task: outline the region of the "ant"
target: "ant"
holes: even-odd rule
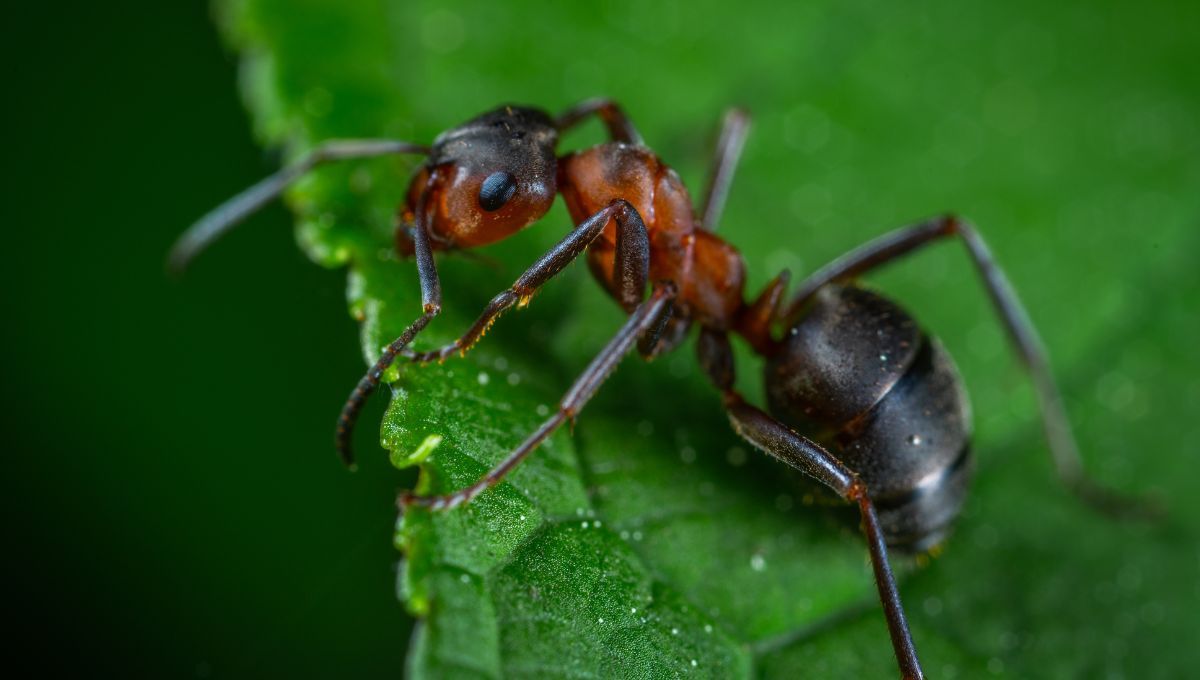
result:
[[[644,145],[634,125],[613,100],[587,100],[555,117],[533,107],[502,106],[443,133],[428,146],[390,140],[332,140],[207,214],[184,233],[171,252],[169,263],[178,272],[202,249],[321,163],[392,154],[420,154],[426,157],[411,182],[394,231],[398,253],[415,258],[422,296],[422,313],[384,351],[350,395],[337,420],[336,447],[344,462],[352,464],[351,435],[364,400],[377,388],[386,369],[400,357],[419,364],[465,354],[505,310],[526,305],[539,288],[585,252],[591,272],[629,317],[563,396],[556,411],[492,470],[467,488],[438,496],[399,495],[400,510],[415,506],[441,511],[466,503],[500,481],[564,422],[573,421],[622,358],[635,347],[647,359],[676,348],[696,325],[698,360],[709,380],[720,393],[733,429],[753,446],[814,478],[858,509],[899,670],[906,679],[923,677],[887,554],[888,547],[907,552],[925,551],[946,538],[964,500],[972,468],[969,407],[957,369],[946,350],[897,304],[854,283],[855,278],[929,244],[955,238],[963,244],[1016,351],[1033,382],[1056,470],[1063,483],[1086,501],[1112,513],[1138,510],[1087,478],[1044,349],[1021,304],[974,226],[956,216],[941,216],[892,231],[857,248],[810,275],[785,303],[789,272],[779,273],[751,303],[744,299],[745,266],[738,251],[715,233],[749,125],[748,113],[734,108],[726,114],[699,212],[677,174]],[[471,249],[507,238],[540,219],[561,193],[576,227],[486,306],[476,322],[456,341],[434,350],[416,352],[408,346],[441,310],[441,291],[434,252]],[[729,334],[741,336],[766,363],[767,412],[749,403],[734,388],[735,369]],[[610,141],[558,157],[558,136],[593,116],[604,123]]]

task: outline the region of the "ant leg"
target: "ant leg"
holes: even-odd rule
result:
[[[236,225],[277,197],[291,184],[316,167],[328,162],[404,153],[429,154],[429,147],[401,141],[377,139],[333,140],[317,146],[294,163],[269,176],[213,209],[194,223],[179,237],[170,250],[167,262],[168,270],[177,275],[183,273],[192,259]]]
[[[726,408],[735,431],[754,446],[775,458],[807,474],[830,488],[847,501],[858,504],[863,523],[862,528],[867,541],[878,592],[884,612],[897,661],[904,678],[922,678],[923,675],[888,558],[884,536],[866,487],[853,473],[822,447],[798,434],[762,411],[744,402],[736,392],[730,390],[725,393]]]
[[[424,363],[443,360],[455,352],[464,355],[486,332],[502,313],[514,306],[524,306],[540,287],[561,271],[595,240],[611,220],[615,220],[617,228],[614,270],[622,306],[628,312],[632,312],[642,300],[649,274],[649,242],[646,227],[636,208],[625,200],[617,200],[585,220],[535,263],[509,288],[494,297],[471,327],[453,342],[431,351],[405,353],[414,363]]]
[[[736,317],[734,326],[736,330],[752,347],[760,355],[769,355],[778,343],[771,335],[771,328],[780,315],[787,286],[790,281],[790,271],[785,269],[767,284],[757,298],[750,305],[743,308]]]
[[[470,501],[484,491],[500,482],[504,477],[566,421],[574,421],[589,400],[641,336],[661,328],[663,320],[670,312],[672,303],[677,293],[675,285],[670,282],[660,282],[655,285],[649,298],[637,307],[624,325],[592,361],[562,398],[557,411],[546,420],[502,461],[472,485],[447,495],[433,496],[415,496],[408,492],[403,492],[397,501],[402,511],[414,505],[434,510],[446,510]]]
[[[437,173],[433,172],[419,199],[416,211],[417,216],[416,225],[412,232],[415,257],[422,296],[422,314],[382,351],[380,357],[372,367],[360,380],[346,401],[339,415],[335,435],[335,444],[338,454],[347,466],[353,467],[352,434],[360,412],[367,399],[379,385],[383,374],[402,350],[416,337],[441,310],[441,288],[425,219],[426,209],[432,189],[438,181]]]
[[[784,316],[787,326],[793,325],[807,302],[825,284],[854,278],[928,244],[949,237],[961,238],[975,267],[982,279],[990,299],[1023,364],[1031,375],[1040,408],[1044,429],[1058,476],[1065,486],[1086,502],[1111,515],[1152,517],[1158,514],[1158,509],[1149,504],[1126,498],[1097,484],[1086,475],[1061,396],[1051,371],[1046,350],[1018,298],[984,241],[972,225],[954,216],[943,216],[896,230],[874,239],[823,267],[803,282]]]
[[[555,123],[558,130],[564,132],[577,125],[592,114],[598,116],[607,128],[612,141],[641,146],[643,145],[643,139],[619,105],[615,101],[605,98],[596,98],[583,101],[570,108],[558,117]]]
[[[760,450],[822,483],[848,501],[858,505],[862,519],[862,528],[867,540],[875,579],[897,661],[904,678],[923,678],[922,672],[888,558],[885,540],[876,512],[865,485],[856,474],[821,446],[796,432],[766,413],[747,403],[734,388],[734,360],[727,334],[702,328],[697,348],[701,366],[717,388],[722,391],[724,404],[733,427],[737,434]]]
[[[701,224],[704,229],[715,232],[720,219],[737,164],[741,154],[749,130],[750,116],[744,109],[732,108],[726,112],[718,141],[715,148],[713,160],[701,210],[702,216]]]

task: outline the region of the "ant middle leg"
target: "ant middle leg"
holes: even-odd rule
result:
[[[463,355],[481,338],[502,313],[515,306],[524,306],[540,287],[556,275],[585,250],[601,233],[610,220],[615,221],[617,226],[614,277],[618,285],[620,303],[627,312],[634,310],[644,297],[649,274],[649,237],[644,223],[636,208],[626,201],[617,200],[585,220],[522,274],[512,286],[495,296],[465,333],[452,342],[430,351],[420,352],[408,351],[404,354],[415,363],[441,361],[455,353]]]
[[[643,220],[634,206],[623,200],[616,200],[581,223],[560,242],[535,262],[512,286],[493,298],[476,322],[457,340],[431,352],[418,353],[408,350],[408,345],[440,311],[441,293],[428,234],[420,225],[413,229],[415,255],[421,279],[424,313],[386,348],[377,361],[360,381],[346,402],[339,416],[335,441],[340,456],[349,466],[354,461],[351,446],[352,433],[363,406],[397,356],[403,355],[418,363],[442,359],[456,351],[464,353],[479,339],[503,312],[515,305],[522,305],[546,282],[560,272],[595,240],[612,219],[617,224],[616,268],[620,299],[627,309],[634,310],[644,296],[649,273],[649,237]],[[423,194],[417,215],[422,215],[426,199]]]
[[[721,131],[715,148],[709,176],[701,206],[701,227],[711,232],[716,232],[736,167],[749,131],[750,117],[748,112],[739,108],[732,108],[727,111],[724,117]]]
[[[592,361],[561,399],[557,410],[503,460],[473,484],[450,494],[433,496],[417,496],[405,491],[398,499],[401,511],[413,506],[424,507],[433,510],[446,510],[470,501],[484,491],[498,483],[565,422],[574,420],[609,375],[641,337],[659,333],[669,314],[678,290],[672,282],[658,282],[654,287],[649,298],[636,307],[629,319]]]
[[[884,535],[866,486],[855,473],[822,447],[759,409],[747,403],[733,387],[735,372],[733,354],[726,333],[702,328],[697,348],[700,364],[714,385],[722,392],[724,404],[734,430],[741,437],[760,450],[822,483],[847,501],[858,505],[871,559],[877,589],[883,608],[897,662],[904,678],[923,678],[922,672],[890,564]]]
[[[1086,474],[1061,396],[1050,367],[1046,350],[1019,299],[982,238],[971,224],[955,216],[947,215],[895,230],[866,243],[828,264],[803,281],[783,317],[788,328],[794,324],[806,304],[821,287],[829,283],[850,280],[922,247],[946,238],[957,237],[962,240],[1008,336],[1032,379],[1038,401],[1045,433],[1058,477],[1066,487],[1087,503],[1110,515],[1152,517],[1160,513],[1153,504],[1124,497],[1098,484]]]

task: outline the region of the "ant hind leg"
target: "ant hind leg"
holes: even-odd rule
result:
[[[862,528],[867,542],[879,597],[882,604],[893,647],[902,676],[907,679],[923,677],[920,665],[888,558],[885,537],[866,487],[856,474],[821,446],[796,432],[770,415],[747,403],[733,387],[735,372],[734,360],[728,337],[724,332],[702,329],[697,349],[701,366],[715,386],[722,392],[724,404],[732,426],[736,433],[756,448],[824,484],[844,499],[858,505],[862,519]]]
[[[1022,363],[1031,376],[1040,409],[1044,429],[1058,477],[1067,488],[1088,504],[1112,516],[1154,519],[1163,512],[1153,501],[1125,497],[1100,485],[1087,475],[1044,347],[1022,304],[982,238],[971,224],[954,216],[943,216],[895,230],[866,243],[821,268],[802,283],[784,315],[788,328],[795,323],[807,303],[820,288],[829,283],[853,279],[922,247],[946,238],[957,237],[964,243],[973,264],[980,276],[994,308]]]

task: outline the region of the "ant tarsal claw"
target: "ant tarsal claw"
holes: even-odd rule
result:
[[[406,490],[400,492],[397,496],[396,504],[399,510],[402,514],[409,508],[415,505],[418,497],[410,491]]]

